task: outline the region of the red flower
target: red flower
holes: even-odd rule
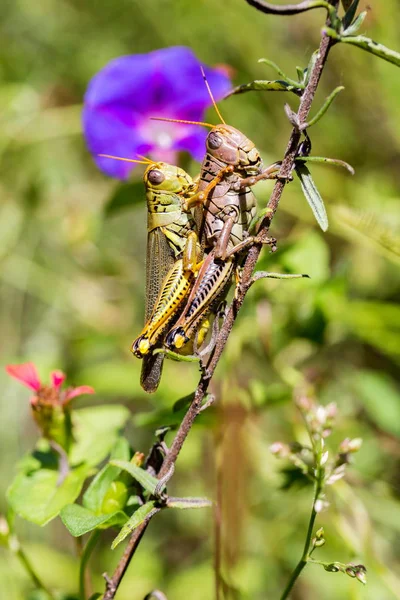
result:
[[[36,368],[33,363],[28,362],[20,365],[6,365],[7,373],[35,392],[30,401],[33,417],[44,437],[62,447],[67,453],[73,439],[72,426],[69,404],[72,399],[80,395],[94,393],[94,389],[89,386],[70,387],[64,390],[61,389],[66,377],[64,373],[58,370],[51,373],[51,385],[42,384]]]
[[[31,400],[32,405],[36,404],[40,400],[50,404],[59,404],[64,405],[76,397],[81,395],[94,393],[94,389],[89,386],[80,386],[73,388],[68,388],[65,390],[61,390],[61,387],[66,378],[65,374],[61,371],[57,370],[51,373],[52,385],[43,385],[40,380],[36,367],[33,363],[29,362],[18,365],[6,365],[6,372],[26,386],[37,393]]]

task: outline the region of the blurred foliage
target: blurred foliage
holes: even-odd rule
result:
[[[398,378],[400,357],[399,246],[400,123],[398,118],[399,74],[394,66],[347,44],[333,49],[311,114],[315,114],[336,85],[346,86],[322,120],[312,130],[313,154],[340,158],[355,166],[355,176],[321,165],[312,165],[313,176],[326,203],[331,228],[324,234],[320,231],[296,181],[287,187],[271,232],[278,240],[278,253],[261,255],[261,270],[309,273],[311,280],[257,282],[250,292],[218,368],[215,386],[219,404],[199,419],[179,459],[170,491],[177,496],[214,496],[216,462],[224,467],[222,494],[228,499],[225,579],[244,598],[276,598],[301,553],[310,501],[310,489],[293,486],[283,492],[287,478],[267,449],[275,439],[289,440],[301,433],[301,422],[291,402],[291,388],[303,371],[312,380],[321,402],[337,401],[342,417],[334,438],[362,437],[365,441],[347,481],[338,482],[329,499],[334,507],[319,517],[327,542],[319,556],[324,560],[336,559],[367,564],[369,582],[367,588],[309,565],[292,596],[301,600],[312,597],[392,600],[400,597],[400,574],[398,566],[400,510],[399,441],[400,401]],[[177,44],[188,45],[208,64],[230,64],[237,85],[265,77],[265,67],[256,61],[265,55],[294,78],[296,64],[304,69],[319,40],[323,10],[288,18],[262,16],[241,0],[224,3],[213,0],[118,0],[101,2],[68,0],[2,2],[0,74],[0,197],[0,314],[3,364],[33,359],[45,376],[51,367],[66,370],[70,383],[94,385],[98,396],[77,400],[79,407],[123,402],[134,413],[125,433],[136,450],[148,451],[155,426],[178,421],[179,412],[171,418],[172,405],[195,388],[198,366],[168,361],[158,393],[148,398],[139,386],[140,362],[130,356],[129,345],[141,327],[144,309],[145,205],[136,179],[125,189],[96,171],[81,136],[80,112],[87,81],[113,57]],[[167,511],[154,519],[117,595],[120,600],[140,600],[156,586],[173,599],[209,600],[213,594],[213,523],[209,511]],[[296,97],[262,91],[231,97],[220,105],[226,121],[245,131],[261,150],[265,164],[281,158],[291,129],[282,107],[286,100],[296,108]],[[73,541],[57,519],[44,529],[16,520],[16,529],[30,559],[47,586],[76,594],[79,568]],[[14,476],[14,464],[33,446],[38,434],[31,422],[26,391],[2,374],[1,498]],[[399,0],[373,3],[360,32],[399,50]],[[10,600],[37,598],[17,559],[0,550],[1,595]],[[105,533],[91,563],[95,590],[103,589],[101,572],[111,571],[124,547],[110,551],[113,534]],[[266,202],[272,183],[262,183],[255,190],[261,206]],[[194,176],[199,167],[183,156],[183,163]]]

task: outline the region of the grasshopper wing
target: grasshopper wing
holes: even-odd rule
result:
[[[146,274],[146,285],[145,318],[146,322],[150,317],[161,288],[164,279],[174,261],[174,255],[165,235],[159,227],[149,232],[147,243]],[[141,385],[146,392],[151,393],[156,391],[161,377],[164,355],[160,354],[151,354],[144,356],[141,371]]]

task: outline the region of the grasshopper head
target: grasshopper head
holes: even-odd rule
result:
[[[162,191],[174,193],[186,193],[184,192],[194,184],[190,176],[182,169],[174,165],[170,165],[163,162],[149,164],[144,174],[144,182],[146,189],[154,191],[160,190]]]
[[[246,137],[242,132],[231,126],[225,124],[221,124],[214,127],[209,133],[206,140],[206,146],[208,153],[220,161],[236,167],[239,171],[243,171],[246,176],[256,175],[261,172],[262,166],[262,161],[259,153],[253,142]]]

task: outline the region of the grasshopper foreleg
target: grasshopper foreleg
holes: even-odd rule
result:
[[[257,182],[268,179],[280,179],[290,181],[293,179],[292,175],[285,177],[281,177],[279,174],[282,162],[276,162],[271,165],[265,169],[257,175],[239,179],[232,186],[235,191],[239,191],[244,188],[254,186]]]
[[[234,167],[232,165],[228,165],[219,171],[213,179],[207,185],[202,191],[196,193],[186,200],[185,205],[185,210],[187,211],[192,208],[199,205],[203,204],[207,199],[209,195],[214,189],[222,180],[225,176],[230,174],[234,171]]]
[[[226,259],[230,258],[234,255],[255,244],[259,244],[268,245],[271,247],[271,252],[275,252],[277,248],[276,247],[276,238],[268,238],[264,239],[257,236],[250,236],[243,240],[237,244],[231,249],[226,252],[223,258]]]

